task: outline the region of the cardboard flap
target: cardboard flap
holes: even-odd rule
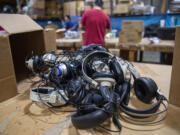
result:
[[[13,14],[0,14],[0,26],[10,34],[14,34],[18,33],[29,32],[40,30],[42,30],[42,27],[40,26],[29,17],[27,15]]]

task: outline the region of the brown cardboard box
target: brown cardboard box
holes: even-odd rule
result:
[[[65,28],[61,29],[56,30],[56,39],[59,39],[64,38],[64,34],[66,30]]]
[[[124,20],[126,21],[122,21],[122,30],[125,31],[132,31],[143,32],[144,30],[144,21],[134,20],[135,21],[130,20],[132,21]]]
[[[44,9],[45,7],[45,0],[30,0],[29,6],[33,8],[40,9]]]
[[[11,53],[10,46],[8,46],[9,42],[8,35],[0,35],[0,63],[1,67],[0,74],[0,93],[1,91],[0,98],[0,102],[12,97],[16,95],[17,93],[17,89],[15,75],[13,67],[12,57]]]
[[[142,33],[141,32],[131,31],[127,32],[125,31],[121,31],[119,34],[119,42],[122,43],[129,43],[129,42],[133,43],[137,43],[141,41],[142,39]]]
[[[50,28],[51,29],[57,30],[58,29],[58,25],[52,24],[48,25],[47,25],[43,28],[48,29]]]
[[[175,45],[174,51],[173,62],[172,73],[171,80],[170,95],[170,103],[180,107],[180,52],[179,54],[180,50],[180,27],[177,27],[176,30]]]
[[[130,12],[130,4],[119,4],[115,6],[114,9],[113,13],[116,14],[126,14]]]
[[[106,1],[102,1],[104,2],[103,6],[104,10],[105,13],[109,15],[111,14],[111,2],[108,0],[104,0]]]
[[[88,10],[92,9],[92,6],[87,5],[89,6],[87,6],[86,4],[85,9],[86,10]]]
[[[118,4],[132,4],[133,2],[133,0],[118,0]]]
[[[77,14],[75,15],[80,16],[81,15],[81,11],[84,11],[85,9],[85,5],[84,1],[77,1],[76,4],[77,9],[75,10],[77,10]]]
[[[51,50],[56,51],[56,30],[51,28],[48,28],[44,30],[44,34],[45,46],[45,50],[48,51],[53,51]]]
[[[62,4],[59,2],[57,2],[54,0],[50,1],[46,1],[45,6],[45,11],[47,16],[55,17],[59,17],[62,16]]]
[[[45,51],[45,46],[43,29],[30,18],[29,17],[25,15],[11,14],[0,14],[0,26],[8,33],[4,34],[0,34],[0,63],[1,67],[0,74],[0,93],[1,91],[0,97],[0,101],[2,101],[14,96],[17,94],[17,90],[16,81],[18,82],[23,79],[27,77],[26,75],[28,71],[29,72],[25,66],[25,57],[33,51],[35,55],[41,53]],[[45,45],[48,46],[48,44]]]
[[[105,8],[111,8],[111,2],[109,1],[104,1],[103,6]]]
[[[73,1],[71,2],[65,2],[64,5],[64,17],[65,15],[76,16],[80,16],[81,15],[81,11],[85,9],[84,1]]]

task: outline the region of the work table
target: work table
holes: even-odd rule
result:
[[[29,90],[20,94],[15,97],[4,102],[0,103],[0,134],[5,135],[10,135],[14,134],[21,135],[61,135],[59,134],[68,135],[101,135],[118,134],[116,133],[109,133],[103,130],[99,129],[95,130],[96,129],[84,130],[77,130],[71,125],[70,118],[71,113],[55,113],[50,111],[46,108],[39,104],[31,101],[29,98]],[[169,111],[167,119],[161,124],[156,126],[141,126],[131,125],[120,120],[123,126],[122,130],[121,135],[132,135],[136,134],[141,135],[180,135],[180,118],[179,116],[180,112],[180,108],[170,105],[169,107]],[[134,63],[135,67],[141,74],[141,76],[152,77],[156,82],[161,89],[165,96],[168,97],[169,93],[171,74],[172,67],[170,66],[152,64]],[[73,109],[71,107],[67,107],[62,109],[69,109]],[[25,88],[27,87],[27,82],[24,82]],[[109,126],[114,129],[113,125]],[[19,87],[19,89],[23,89],[23,87]],[[134,102],[133,98],[132,101],[130,102]],[[23,82],[20,84],[23,85]]]

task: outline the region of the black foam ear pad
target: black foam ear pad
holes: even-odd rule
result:
[[[124,75],[122,70],[119,64],[116,60],[112,60],[109,64],[110,64],[110,68],[111,70],[114,74],[114,76],[117,82],[121,84],[124,82]]]
[[[108,72],[109,73],[105,72],[96,72],[92,74],[92,77],[93,79],[102,77],[103,78],[114,78],[114,75],[112,73]]]
[[[135,93],[138,99],[145,103],[149,104],[156,96],[157,94],[157,90],[158,88],[155,82],[150,78],[141,77],[141,78],[136,79],[134,83],[134,87]]]
[[[102,110],[96,110],[96,111],[82,115],[81,113],[75,113],[75,114],[71,116],[71,120],[74,126],[78,129],[87,129],[96,127],[102,123],[110,117],[110,115]]]

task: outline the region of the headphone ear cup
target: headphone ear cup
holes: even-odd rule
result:
[[[110,68],[111,70],[114,74],[116,81],[120,84],[122,84],[124,81],[124,76],[123,71],[120,66],[118,62],[115,60],[114,60],[110,61],[109,65],[110,63]]]
[[[102,110],[97,110],[95,111],[90,113],[84,114],[80,113],[76,113],[71,116],[71,120],[74,126],[78,129],[88,129],[93,128],[99,125],[109,118],[110,116],[110,115]]]
[[[137,79],[136,79],[134,83],[134,88],[136,96],[138,99],[147,104],[150,104],[154,98],[155,98],[157,94],[157,90],[158,88],[156,84],[151,78],[141,77]]]

